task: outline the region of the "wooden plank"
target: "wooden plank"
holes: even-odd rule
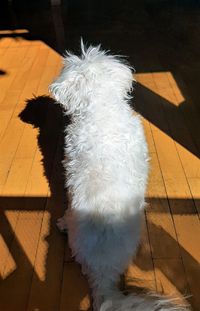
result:
[[[4,99],[1,103],[1,107],[0,122],[0,140],[4,133],[12,116],[14,110],[17,104],[20,93],[19,91],[13,91],[7,93]]]
[[[7,52],[5,53],[0,61],[0,65],[4,67],[1,68],[10,69],[15,68],[19,68],[27,51],[27,47],[23,47],[17,48],[17,47],[15,48],[7,49]]]
[[[169,259],[163,258],[165,259],[154,259],[155,272],[157,289],[160,293],[168,295],[172,297],[178,297],[181,299],[180,302],[184,302],[183,296],[189,296],[190,294],[190,290],[187,283],[187,279],[186,279],[182,264],[181,259]]]
[[[46,69],[43,74],[41,78],[39,86],[37,92],[37,96],[41,96],[45,94],[49,95],[48,94],[48,89],[51,82],[52,84],[52,82],[58,71],[58,61],[56,58],[56,61],[51,66],[47,66],[45,67],[49,69],[48,70]]]
[[[139,246],[136,257],[134,258],[133,263],[129,266],[127,271],[125,274],[125,288],[133,292],[135,291],[135,288],[144,288],[148,291],[155,291],[156,287],[155,284],[154,265],[153,267],[152,255],[149,240],[148,232],[146,223],[144,223],[143,230],[141,238],[140,246]]]
[[[1,49],[5,49],[6,50],[9,46],[10,44],[11,46],[12,38],[10,37],[3,37],[2,39],[1,37],[0,43],[0,47]]]
[[[62,59],[60,55],[61,54],[59,54],[54,50],[52,48],[48,47],[49,54],[48,52],[48,54],[46,66],[49,66],[47,67],[57,64],[58,67],[61,68],[62,68],[63,65],[61,59]]]
[[[19,65],[21,66],[19,66],[17,74],[10,87],[10,90],[22,91],[27,82],[27,80],[29,76],[31,68],[39,52],[40,47],[36,46],[30,46],[26,48],[26,52],[23,58],[21,63]]]
[[[146,211],[147,221],[149,233],[150,242],[152,250],[152,254],[153,258],[180,258],[180,251],[178,243],[175,229],[172,217],[170,210],[167,196],[158,160],[157,154],[151,154],[151,171],[149,179],[148,194],[148,198],[149,206],[147,206]]]
[[[61,300],[60,311],[64,311],[66,310],[73,311],[82,310],[80,311],[90,310],[89,290],[87,282],[83,276],[81,272],[80,267],[78,264],[74,263],[65,263],[64,266],[63,279],[61,295]]]
[[[168,73],[168,78],[169,82],[172,86],[174,92],[177,99],[180,100],[180,97],[178,93],[177,95],[177,88],[179,91],[179,87],[184,93],[184,101],[179,106],[179,110],[182,115],[184,119],[184,121],[190,133],[195,144],[198,149],[198,155],[200,151],[200,139],[199,135],[196,134],[200,132],[199,116],[200,117],[199,111],[197,106],[195,104],[191,96],[190,90],[188,85],[183,81],[183,77],[179,75],[178,76],[176,72],[176,77],[174,78],[172,74]],[[176,79],[178,83],[178,88],[175,79],[176,78]]]
[[[26,123],[26,125],[17,148],[17,151],[15,157],[18,158],[33,158],[37,147],[37,143],[38,129],[32,127],[34,126],[30,125],[27,125]]]
[[[192,195],[193,199],[194,199],[195,205],[199,215],[200,215],[200,178],[188,178],[188,181]]]
[[[4,67],[5,74],[0,80],[0,90],[1,88],[0,97],[0,101],[1,103],[4,99],[7,91],[10,87],[17,74],[18,71],[17,68],[6,69],[8,68],[6,67]]]
[[[179,106],[183,104],[185,100],[185,99],[178,84],[177,83],[172,73],[171,72],[167,72],[166,74],[167,78],[167,84],[169,83],[170,86],[173,91],[174,94],[176,99],[174,104],[177,106]]]
[[[18,119],[13,119],[10,123],[10,125],[3,138],[0,143],[1,152],[0,155],[0,189],[2,189],[5,183],[8,176],[11,164],[20,140],[23,130],[24,125],[17,120]]]
[[[188,239],[183,242],[185,242],[184,247],[181,248],[182,256],[186,274],[187,281],[190,289],[191,295],[190,302],[194,310],[199,310],[199,297],[200,279],[199,258],[199,250],[198,243],[197,245],[195,240],[194,243],[191,239],[189,242],[190,235],[189,238],[187,235],[187,238]],[[186,243],[186,241],[190,245],[192,246],[190,247],[185,247]],[[184,224],[188,224],[188,219],[186,222],[184,218]],[[190,225],[189,230],[192,231],[193,230],[191,226]],[[194,230],[194,235],[196,232],[196,227]],[[186,232],[183,233],[186,235]],[[198,227],[199,229],[199,224]]]
[[[196,155],[199,153],[188,130],[186,126],[182,115],[176,106],[179,102],[179,97],[176,97],[177,92],[175,87],[172,89],[168,79],[169,75],[165,74],[155,74],[154,72],[153,76],[156,86],[156,90],[157,94],[158,94],[166,99],[174,105],[163,105],[165,116],[169,126],[169,129],[175,141],[176,147],[185,173],[187,177],[198,177],[200,173],[200,162]],[[165,89],[159,87],[162,80],[164,80],[163,83],[165,85]]]
[[[151,154],[156,152],[155,146],[152,134],[151,128],[149,123],[146,119],[142,118],[142,122],[144,127],[145,135],[148,146],[149,152],[150,154],[150,158],[151,156]]]

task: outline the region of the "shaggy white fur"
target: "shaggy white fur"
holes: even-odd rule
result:
[[[63,163],[66,170],[66,183],[71,195],[71,206],[66,212],[64,217],[57,223],[61,230],[67,228],[70,246],[73,254],[81,265],[83,272],[87,275],[94,299],[94,309],[99,311],[142,310],[181,310],[185,308],[172,305],[170,301],[159,298],[155,299],[151,296],[140,296],[136,295],[124,296],[117,287],[120,276],[128,265],[136,251],[140,235],[141,220],[144,206],[144,196],[147,182],[148,170],[148,152],[141,122],[139,116],[133,113],[128,103],[129,93],[132,89],[133,78],[131,68],[122,62],[120,58],[109,55],[99,47],[90,47],[86,50],[82,43],[82,53],[80,57],[68,53],[64,60],[64,67],[60,75],[54,83],[50,86],[50,90],[57,101],[63,105],[65,114],[72,115],[72,124],[66,128],[65,149],[67,160]]]

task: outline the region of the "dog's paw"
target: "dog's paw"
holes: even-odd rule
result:
[[[60,218],[59,218],[56,223],[56,224],[58,228],[61,233],[67,233],[67,225],[65,220],[65,216],[64,216]]]

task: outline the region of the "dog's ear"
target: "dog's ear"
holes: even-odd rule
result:
[[[66,114],[70,114],[74,112],[77,108],[78,104],[78,97],[76,100],[76,94],[75,90],[76,86],[76,80],[75,82],[73,77],[68,77],[70,76],[65,74],[64,69],[63,71],[57,80],[56,80],[50,85],[49,90],[58,103],[60,103],[63,107],[66,112]]]
[[[88,106],[89,96],[86,79],[80,74],[76,73],[65,76],[63,72],[60,77],[54,82],[50,85],[49,90],[52,94],[56,101],[62,105],[67,115],[68,114],[73,114],[75,111],[79,113],[80,110],[84,109],[84,107]],[[86,95],[87,92],[87,97]]]
[[[55,81],[49,86],[49,90],[50,92],[56,100],[59,103],[65,106],[67,103],[67,99],[69,91],[69,85],[68,81],[64,81],[60,82]]]

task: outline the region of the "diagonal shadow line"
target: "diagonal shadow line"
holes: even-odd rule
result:
[[[179,291],[184,295],[193,295],[188,298],[189,302],[193,305],[194,310],[199,310],[199,305],[197,297],[200,286],[200,263],[181,245],[167,232],[160,226],[147,220],[147,226],[150,233],[149,236],[150,241],[153,264],[154,268],[160,270],[172,284],[174,284]],[[144,252],[141,256],[137,256],[136,263],[142,270],[147,271],[149,270],[149,254]],[[158,237],[162,237],[162,241],[166,244],[167,248],[165,254],[161,254],[157,243],[154,242],[158,240]],[[177,258],[177,248],[179,253]],[[158,281],[162,283],[162,280],[156,280]],[[179,268],[181,264],[181,270]]]
[[[1,271],[3,272],[3,276],[0,283],[0,306],[1,310],[13,310],[13,304],[10,305],[10,298],[9,293],[12,294],[16,293],[17,297],[17,301],[15,302],[15,306],[17,309],[19,305],[21,310],[26,310],[28,302],[31,283],[33,276],[37,278],[39,283],[43,283],[38,277],[33,268],[37,249],[35,249],[35,253],[34,255],[31,249],[25,250],[15,231],[15,229],[17,226],[21,211],[18,204],[24,201],[24,198],[20,198],[17,202],[13,201],[8,203],[14,205],[16,213],[16,221],[13,229],[11,225],[6,216],[6,207],[4,213],[1,205],[1,219],[0,234],[3,239],[5,244],[7,248],[7,253],[5,257],[5,250],[4,253],[4,261],[1,260]],[[23,242],[25,239],[29,243],[28,239],[30,238],[31,229],[26,226],[20,229],[24,231]],[[30,255],[34,261],[32,263],[27,255],[26,251],[30,251]],[[12,259],[12,263],[14,259],[14,264],[10,264],[10,255]],[[34,237],[36,240],[39,239],[39,231],[38,233],[38,237]],[[26,217],[28,220],[29,216],[26,212]],[[26,236],[27,232],[29,234]],[[12,220],[13,223],[13,217]]]
[[[48,200],[53,200],[57,199],[57,198],[60,193],[62,197],[64,190],[61,194],[61,192],[54,193],[54,199],[53,196],[48,197],[42,196],[41,197],[37,196],[27,196],[23,197],[17,196],[0,196],[0,214],[2,218],[5,211],[9,212],[10,211],[18,212],[17,211],[23,212],[27,212],[27,213],[32,211],[37,212],[44,211],[46,205]],[[153,205],[153,209],[148,207],[149,211],[153,211],[154,213],[165,214],[169,214],[169,205],[172,210],[173,215],[196,215],[197,213],[194,204],[194,200],[190,199],[174,198],[170,197],[169,199],[165,197],[147,197],[146,200],[150,205]],[[195,199],[196,204],[199,205],[200,203],[200,198]],[[66,206],[66,201],[64,197],[63,202]],[[0,231],[1,233],[1,226]]]
[[[186,126],[184,119],[181,112],[181,107],[188,104],[185,101],[178,106],[176,106],[154,92],[145,87],[138,82],[136,89],[136,100],[132,105],[136,111],[140,113],[143,117],[153,124],[170,137],[176,142],[177,142],[197,157],[200,158],[200,153],[197,146],[193,140],[189,130]]]
[[[2,263],[1,270],[4,276],[5,272],[6,266],[8,260],[9,254],[12,254],[12,258],[13,258],[17,266],[17,264],[19,260],[19,256],[24,258],[23,261],[23,265],[25,265],[29,267],[27,268],[32,270],[33,266],[33,265],[28,258],[22,246],[15,233],[15,228],[12,228],[12,227],[5,214],[3,215],[1,209],[1,219],[2,217],[1,224],[0,233],[4,240],[8,248],[8,253],[3,264]],[[5,280],[8,276],[8,278],[12,277],[12,273],[16,270],[14,269],[11,273],[7,272],[7,277],[5,277]],[[15,209],[18,213],[17,218],[19,217],[20,210]],[[14,244],[14,253],[12,250]],[[18,270],[17,273],[21,273]],[[17,219],[16,221],[16,226],[17,224]],[[20,267],[19,265],[19,269],[20,271]],[[30,279],[29,282],[30,284]]]
[[[190,198],[178,198],[168,197],[170,198],[162,197],[148,197],[147,200],[148,205],[149,203],[149,207],[147,207],[147,211],[152,211],[155,213],[163,214],[163,213],[167,214],[171,212],[174,215],[186,215],[184,216],[196,215],[198,218],[198,207],[200,203],[200,199],[199,198],[195,198],[195,200]]]

